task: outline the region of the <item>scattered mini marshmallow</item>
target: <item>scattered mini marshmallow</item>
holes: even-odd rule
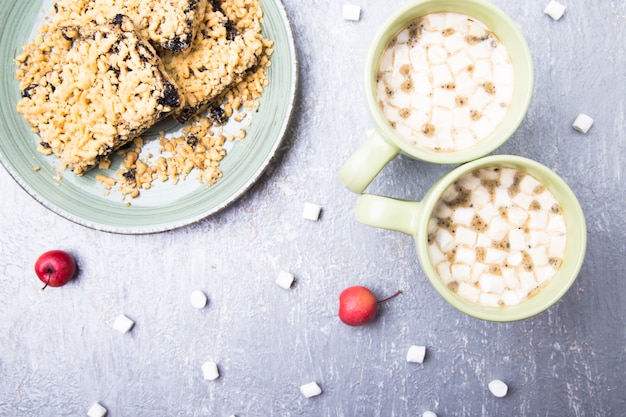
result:
[[[199,290],[194,290],[191,295],[190,297],[190,301],[193,307],[200,309],[204,308],[207,304],[208,300],[207,296],[201,291]]]
[[[320,216],[321,208],[320,206],[312,203],[306,202],[304,205],[303,213],[302,214],[303,218],[309,220],[314,221],[318,221]]]
[[[219,376],[219,371],[218,367],[216,363],[211,361],[206,361],[202,366],[203,375],[205,380],[214,380],[218,378]]]
[[[88,417],[105,417],[107,413],[107,409],[97,402],[95,402],[89,409],[87,413]]]
[[[554,0],[551,0],[546,6],[544,10],[544,13],[548,15],[555,20],[559,20],[563,15],[565,11],[566,7],[558,2]]]
[[[343,6],[343,16],[344,20],[354,21],[358,21],[360,20],[360,16],[361,10],[360,6],[352,4],[347,4]]]
[[[281,287],[285,289],[290,289],[292,286],[295,279],[294,275],[288,272],[284,271],[281,270],[278,275],[275,282]]]
[[[321,387],[315,382],[311,382],[309,383],[301,386],[300,389],[301,393],[307,398],[309,398],[320,395],[322,391]]]
[[[507,394],[508,390],[508,388],[507,384],[502,381],[498,379],[496,379],[489,382],[488,387],[492,394],[497,397],[503,397]]]
[[[426,351],[426,347],[424,346],[412,345],[408,350],[406,357],[407,362],[418,363],[423,363],[425,356]]]
[[[582,133],[587,133],[594,121],[591,117],[585,114],[579,114],[575,120],[573,124],[573,128],[578,131]]]
[[[135,324],[134,321],[129,318],[123,314],[120,314],[115,320],[112,327],[116,330],[123,334],[124,334],[131,330]]]
[[[437,417],[436,413],[432,412],[434,411],[425,411],[422,415],[422,417]]]

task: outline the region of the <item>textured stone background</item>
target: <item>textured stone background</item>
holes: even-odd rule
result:
[[[625,134],[626,92],[626,3],[621,0],[568,0],[566,14],[558,23],[542,13],[547,0],[512,1],[493,0],[520,25],[534,55],[536,87],[529,113],[518,132],[497,152],[531,157],[554,169],[570,184],[582,203],[589,229],[588,254],[578,279],[561,301],[535,318],[503,325],[469,318],[451,307],[428,285],[408,236],[358,225],[352,216],[356,197],[340,185],[335,174],[373,125],[363,100],[362,72],[369,42],[387,17],[405,1],[359,0],[363,11],[360,22],[345,22],[340,13],[344,0],[283,1],[293,26],[300,62],[300,88],[294,120],[277,161],[250,191],[226,210],[189,227],[152,236],[126,236],[97,232],[72,223],[43,208],[0,169],[0,416],[81,416],[95,400],[108,407],[110,417],[153,416],[418,416],[428,408],[443,416],[621,416],[626,408],[626,297]],[[434,181],[452,167],[431,165],[401,157],[389,164],[367,191],[418,200]],[[383,306],[376,322],[361,328],[348,328],[336,319],[337,297],[344,286],[367,284],[381,297],[402,288],[404,294]],[[76,255],[81,269],[78,279],[60,290],[41,291],[31,268],[39,253],[52,248],[64,248]],[[411,343],[429,347],[424,365],[407,364],[404,356]],[[132,332],[122,336],[110,328],[113,319],[122,312],[137,322]],[[323,215],[317,224],[300,218],[305,200],[323,205]],[[510,394],[501,400],[490,395],[485,385],[495,377],[509,383]],[[272,282],[281,268],[297,275],[297,286],[287,292]],[[596,120],[587,136],[572,130],[571,123],[581,111]],[[197,288],[207,292],[211,304],[201,312],[192,308],[187,298]],[[207,360],[218,362],[222,376],[216,381],[203,381],[200,365]],[[298,386],[316,380],[325,392],[317,398],[304,399]]]

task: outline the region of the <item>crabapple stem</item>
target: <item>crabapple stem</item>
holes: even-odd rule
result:
[[[50,276],[52,272],[52,271],[48,269],[47,272],[46,277],[47,279],[45,284],[41,289],[42,291],[46,289],[49,284],[50,280]]]
[[[389,300],[393,298],[394,298],[402,293],[402,290],[399,290],[395,292],[395,293],[388,297],[381,300],[378,300],[377,303],[381,303]]]

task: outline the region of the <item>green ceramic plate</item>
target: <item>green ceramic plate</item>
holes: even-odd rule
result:
[[[22,47],[33,36],[54,1],[50,0],[27,1],[19,0],[1,0],[0,5],[0,160],[12,177],[35,199],[54,212],[76,223],[99,230],[117,233],[136,234],[161,232],[188,225],[212,214],[227,206],[243,194],[261,175],[274,156],[285,134],[293,107],[297,83],[297,62],[291,29],[280,0],[260,0],[264,13],[263,36],[274,41],[275,48],[268,73],[270,84],[262,96],[260,110],[250,116],[251,125],[247,129],[247,138],[234,142],[220,165],[224,176],[215,184],[208,187],[200,183],[193,172],[188,179],[175,185],[164,183],[144,192],[128,206],[119,193],[114,191],[107,195],[102,184],[95,180],[95,171],[79,177],[65,170],[59,182],[55,168],[58,164],[55,157],[43,155],[36,151],[37,138],[21,115],[14,109],[21,95],[18,82],[14,77],[16,66],[13,59],[22,52]],[[181,128],[169,119],[152,128],[144,137],[148,139],[157,135],[159,131],[173,132]],[[117,164],[115,160],[112,169],[106,174],[113,175]],[[228,126],[234,131],[238,127]]]

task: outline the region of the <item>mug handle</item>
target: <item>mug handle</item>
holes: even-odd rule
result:
[[[351,155],[339,172],[339,180],[351,191],[357,193],[361,193],[372,181],[381,170],[393,159],[399,154],[400,149],[385,138],[378,130],[374,130],[369,136],[367,140]]]
[[[423,203],[418,201],[409,201],[369,194],[363,194],[357,199],[356,212],[356,220],[363,224],[379,228],[401,232],[413,236],[419,231],[419,223],[423,215]]]

